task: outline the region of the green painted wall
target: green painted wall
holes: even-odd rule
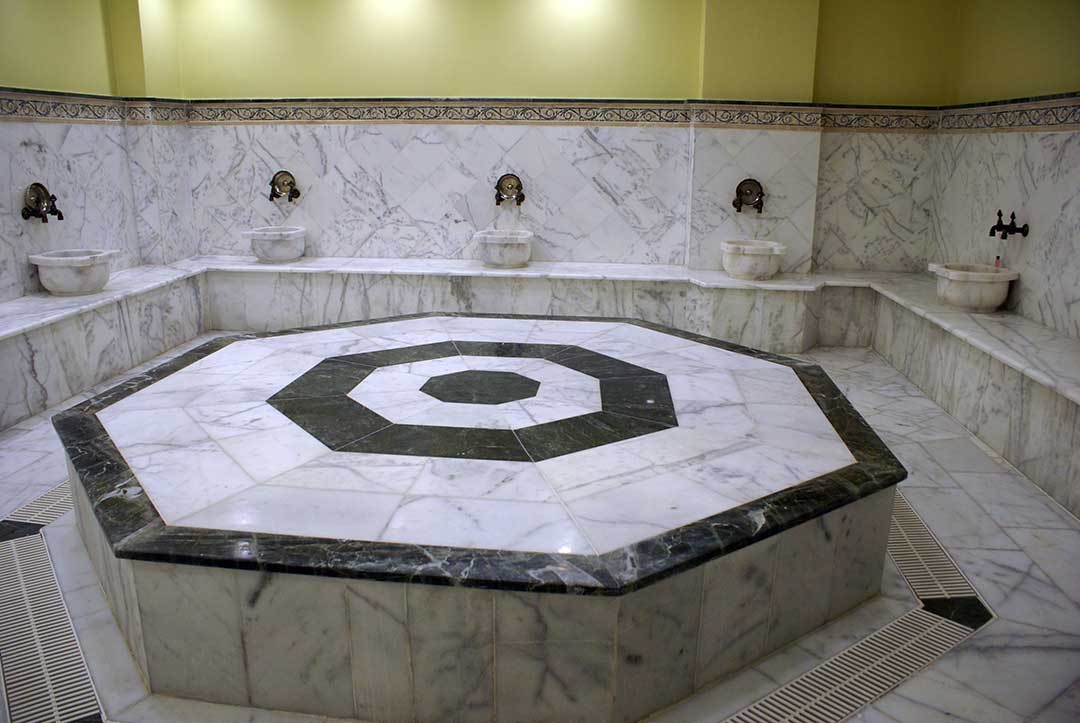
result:
[[[285,0],[0,0],[0,85],[114,95],[188,98],[434,96],[692,98],[924,105],[982,101],[1080,90],[1080,0],[761,0],[749,6],[742,0]]]
[[[744,0],[707,0],[704,33],[701,98],[806,102],[813,100],[819,5],[818,0],[762,0],[750,7]]]
[[[107,28],[101,0],[0,0],[0,85],[44,90],[108,94],[112,92],[110,61],[107,46]]]
[[[952,84],[947,103],[963,103],[1080,91],[1080,0],[959,0],[955,52],[950,61]]]

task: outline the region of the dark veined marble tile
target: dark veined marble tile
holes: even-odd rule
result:
[[[457,349],[452,342],[448,341],[355,354],[339,356],[333,358],[344,362],[362,366],[381,367],[425,361],[459,355]]]
[[[666,377],[658,374],[650,376],[639,376],[614,379],[600,379],[600,386],[603,411],[650,420],[671,426],[677,426],[678,422]]]
[[[363,366],[333,358],[324,360],[273,395],[269,401],[289,399],[344,395],[367,377],[376,368],[372,366]]]
[[[390,421],[343,394],[327,396],[284,399],[272,398],[267,402],[296,424],[332,450],[341,450],[350,444],[392,425]]]
[[[432,377],[420,387],[421,391],[443,402],[454,403],[494,405],[534,397],[539,389],[541,383],[513,372],[477,370],[468,370]]]
[[[963,597],[941,598],[925,598],[921,600],[925,609],[934,614],[975,630],[991,620],[994,616],[978,597],[971,596]]]
[[[537,425],[516,430],[517,436],[533,461],[540,461],[668,429],[670,425],[655,421],[605,412],[593,413]]]
[[[13,540],[37,534],[44,525],[19,521],[9,520],[0,520],[0,542]]]
[[[529,457],[513,431],[506,429],[462,428],[396,424],[337,448],[341,452],[355,452],[512,461],[529,461]]]

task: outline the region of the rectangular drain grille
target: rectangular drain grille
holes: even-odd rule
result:
[[[23,506],[9,515],[8,520],[45,525],[53,522],[73,508],[73,502],[67,481],[57,487]]]
[[[903,576],[919,598],[962,597],[977,595],[974,589],[901,494],[896,492],[887,550]]]
[[[972,631],[968,628],[917,608],[906,614],[731,717],[728,723],[778,723],[785,721],[804,723],[824,723],[843,720],[894,687],[966,638]]]
[[[9,714],[13,723],[64,723],[97,714],[99,710],[97,698],[57,583],[44,539],[39,534],[0,543],[0,648]]]

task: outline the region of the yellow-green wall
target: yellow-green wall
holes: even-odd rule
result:
[[[950,74],[946,60],[955,13],[954,3],[944,0],[820,0],[814,100],[821,103],[935,105],[945,103],[949,93]]]
[[[109,94],[113,92],[107,43],[106,23],[101,0],[0,0],[0,86],[18,87],[57,91]]]
[[[186,90],[182,84],[179,9],[183,4],[174,0],[138,0],[146,88],[145,93],[149,97],[168,98],[181,98],[186,96]]]
[[[749,6],[742,0],[197,0],[0,0],[0,85],[116,95],[185,98],[434,96],[695,98],[869,104],[934,105],[991,100],[1080,90],[1080,0],[760,0]]]
[[[629,97],[684,98],[697,95],[702,0],[354,0],[228,0],[186,0],[178,4],[184,89],[190,97],[403,96]]]
[[[762,0],[751,7],[743,0],[707,0],[704,30],[701,98],[804,102],[813,100],[819,0]]]
[[[959,0],[955,55],[950,60],[950,74],[954,83],[946,103],[967,103],[993,99],[1027,97],[1080,90],[1080,0]]]

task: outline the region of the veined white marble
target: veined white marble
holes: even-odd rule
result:
[[[754,239],[783,243],[787,250],[780,267],[781,272],[806,272],[810,271],[813,246],[821,133],[817,130],[795,131],[699,128],[694,130],[692,194],[687,265],[697,269],[721,269],[721,242]],[[756,178],[762,185],[766,196],[761,214],[749,208],[737,213],[732,205],[737,183],[746,178]]]
[[[479,258],[472,235],[490,226],[494,215],[493,186],[501,172],[515,172],[524,182],[527,200],[522,206],[522,227],[534,231],[533,259],[680,264],[685,258],[686,181],[689,165],[689,131],[649,127],[522,126],[383,124],[200,125],[190,128],[193,231],[204,254],[245,252],[239,231],[257,226],[290,224],[307,227],[310,255],[415,258]],[[263,188],[278,167],[293,171],[303,195],[293,203],[268,201]]]
[[[28,254],[68,248],[114,249],[120,252],[112,261],[114,270],[139,265],[141,258],[136,223],[136,202],[129,170],[129,157],[123,126],[110,124],[1,122],[0,127],[0,220],[0,302],[14,299],[39,290],[35,269],[27,260]],[[25,220],[20,216],[25,188],[33,182],[43,182],[57,198],[57,205],[64,214],[63,222],[53,218],[45,225],[38,219]]]
[[[623,323],[460,317],[426,317],[236,342],[104,409],[99,416],[166,523],[314,536],[552,552],[604,552],[723,511],[852,463],[854,459],[790,368]],[[332,451],[265,401],[327,357],[450,340],[572,344],[668,375],[678,427],[532,463]],[[378,367],[347,394],[393,423],[516,431],[603,410],[599,380],[544,359],[454,355],[436,359]],[[513,372],[540,382],[536,396],[500,404],[446,403],[419,390],[431,378],[468,370]]]
[[[822,133],[815,220],[813,264],[816,271],[865,270],[918,272],[925,270],[932,229],[935,176],[931,134],[848,132],[830,132]]]
[[[1005,266],[1020,273],[1009,305],[1020,315],[1073,338],[1080,338],[1080,146],[1080,131],[940,134],[933,139],[939,197],[936,210],[934,244],[930,247],[929,261],[991,264],[999,254]],[[1000,208],[1007,217],[1015,211],[1018,225],[1029,224],[1030,232],[1027,238],[1015,235],[1005,240],[987,237]]]

